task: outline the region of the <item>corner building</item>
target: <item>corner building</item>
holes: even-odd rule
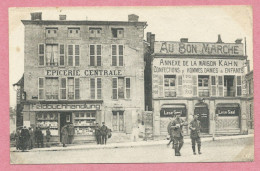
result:
[[[203,42],[188,42],[188,39],[182,38],[179,42],[169,41],[154,41],[154,52],[152,55],[152,86],[153,108],[154,115],[153,118],[154,131],[153,129],[154,136],[167,135],[167,126],[171,117],[177,112],[181,112],[181,117],[189,123],[193,118],[193,114],[199,114],[199,118],[202,126],[202,133],[209,134],[243,134],[247,132],[246,95],[246,88],[245,77],[247,70],[247,57],[244,53],[245,48],[241,39],[236,40],[235,43],[223,43],[219,35],[219,39],[217,43]],[[186,126],[183,131],[188,136],[189,130]]]
[[[25,46],[24,55],[25,59],[24,78],[24,90],[26,94],[26,99],[23,111],[23,124],[34,127],[38,125],[42,128],[44,135],[46,127],[50,127],[53,141],[60,141],[61,135],[60,131],[63,126],[68,123],[73,123],[75,127],[75,141],[80,140],[85,141],[94,140],[94,124],[105,122],[108,127],[112,129],[114,135],[122,133],[131,133],[133,125],[138,123],[138,117],[144,110],[144,68],[143,45],[144,29],[146,26],[146,22],[138,22],[138,16],[133,14],[128,16],[128,21],[90,21],[86,20],[76,21],[67,21],[65,15],[60,15],[58,20],[42,20],[42,13],[31,13],[31,20],[21,20],[25,28]]]

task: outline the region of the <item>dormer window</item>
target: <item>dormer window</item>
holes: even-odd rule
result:
[[[59,29],[55,28],[46,28],[46,37],[57,37],[57,30]]]
[[[76,37],[80,37],[80,28],[68,28],[68,37],[73,37],[71,38],[75,37],[74,38]]]
[[[103,29],[99,28],[89,28],[90,33],[90,37],[101,37],[101,30]]]
[[[123,38],[124,36],[124,29],[122,28],[114,28],[110,29],[112,30],[112,37],[115,38]]]

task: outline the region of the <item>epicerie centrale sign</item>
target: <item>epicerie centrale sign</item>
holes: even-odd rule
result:
[[[243,56],[244,54],[243,50],[244,48],[242,43],[193,43],[173,42],[155,42],[154,51],[154,53],[171,54],[176,54],[176,55],[180,54],[185,55],[211,55],[230,56]]]
[[[153,74],[188,74],[192,75],[197,74],[204,74],[225,75],[240,75],[245,73],[245,69],[244,65],[245,61],[243,60],[221,59],[203,59],[205,60],[197,59],[190,59],[162,58],[154,58],[153,65]]]
[[[68,77],[72,76],[75,77],[86,76],[84,77],[93,76],[122,76],[122,70],[110,70],[106,69],[100,70],[84,70],[66,69],[60,69],[56,70],[50,69],[46,69],[45,72],[45,76],[55,77],[60,76]]]

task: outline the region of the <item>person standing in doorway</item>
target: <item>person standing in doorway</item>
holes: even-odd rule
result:
[[[63,147],[66,147],[66,145],[68,142],[68,125],[64,125],[66,126],[63,126],[61,130],[62,140]]]
[[[46,131],[46,147],[50,147],[50,144],[49,144],[51,136],[50,128],[48,127]]]
[[[95,136],[97,144],[101,144],[101,130],[99,129],[101,129],[98,123],[96,123],[95,130]]]
[[[174,142],[175,156],[181,156],[181,155],[180,151],[182,147],[184,142],[183,137],[183,133],[182,128],[183,126],[187,126],[188,124],[180,118],[180,114],[182,113],[179,112],[174,113],[176,114],[176,118],[173,122],[171,128],[173,128],[173,136]]]
[[[197,142],[198,150],[198,154],[202,154],[201,151],[201,142],[200,135],[201,125],[199,120],[198,119],[199,115],[198,114],[194,114],[194,118],[190,123],[189,129],[191,130],[190,135],[191,140],[192,142],[192,146],[193,154],[196,155],[196,144]]]
[[[105,122],[102,122],[102,127],[100,128],[101,132],[101,144],[106,144],[107,138],[107,133],[108,129],[106,125],[105,126]]]
[[[68,126],[68,144],[72,144],[74,138],[75,130],[74,126],[71,122]]]

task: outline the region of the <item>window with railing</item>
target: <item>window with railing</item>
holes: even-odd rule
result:
[[[209,76],[205,75],[199,75],[198,78],[198,91],[199,97],[208,97],[209,95]]]

